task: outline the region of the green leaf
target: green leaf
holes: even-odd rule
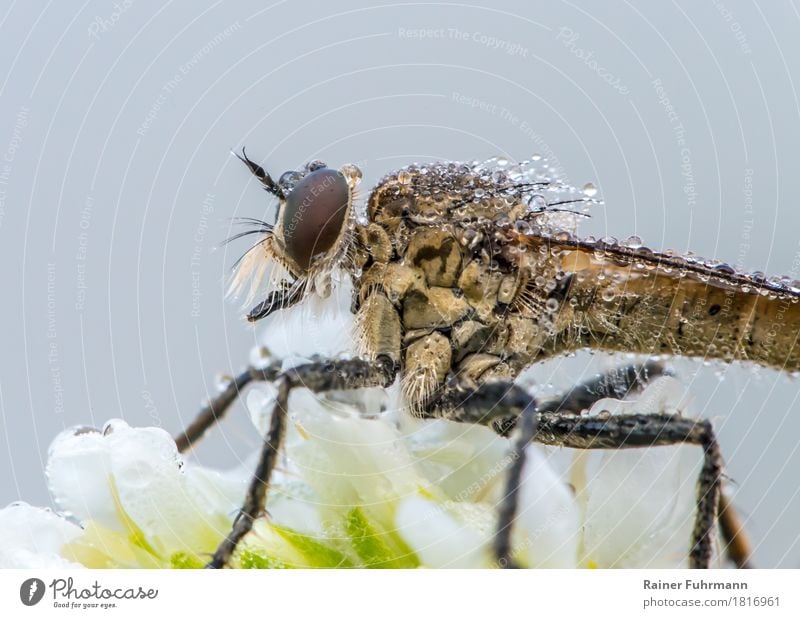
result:
[[[308,566],[318,568],[350,568],[354,566],[352,562],[344,553],[313,538],[290,529],[281,527],[273,524],[273,529],[303,555],[308,562]]]
[[[180,551],[173,554],[170,558],[170,567],[176,569],[201,569],[204,567],[204,563],[195,555],[188,552]]]
[[[351,539],[356,552],[368,568],[416,568],[421,564],[415,554],[395,535],[387,533],[371,522],[360,508],[356,507],[348,513],[346,523],[346,532]]]
[[[245,569],[284,569],[293,568],[292,566],[281,560],[272,556],[251,550],[245,549],[240,552],[238,557],[239,567]]]

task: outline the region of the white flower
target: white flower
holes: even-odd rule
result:
[[[491,567],[496,514],[510,463],[510,442],[486,428],[445,421],[418,421],[401,411],[396,386],[386,392],[376,389],[319,396],[302,389],[292,391],[286,444],[270,486],[266,511],[243,541],[231,564],[240,567]],[[0,566],[80,565],[90,567],[202,567],[229,529],[248,485],[252,463],[227,472],[206,469],[182,458],[168,434],[159,428],[133,428],[116,419],[100,431],[66,431],[51,446],[47,468],[48,482],[61,514],[20,504],[0,509]],[[512,542],[514,559],[526,567],[662,567],[686,565],[694,505],[695,479],[703,449],[695,447],[664,447],[619,451],[581,451],[529,445]],[[267,319],[268,345],[285,357],[285,367],[305,361],[312,352],[336,356],[347,344],[348,312],[322,316],[323,305],[312,301],[296,311],[283,312],[279,329],[274,319]],[[673,413],[683,410],[682,389],[673,378],[659,378],[634,401],[602,400],[589,413]],[[246,400],[254,425],[263,436],[274,403],[275,389],[267,383],[253,386]],[[301,319],[303,324],[337,324],[331,336],[312,329],[294,343],[287,335],[286,320]]]
[[[491,550],[497,506],[510,462],[509,442],[485,428],[443,421],[395,423],[390,414],[366,419],[354,406],[297,390],[290,396],[291,422],[284,457],[274,477],[267,505],[269,517],[259,519],[234,560],[236,566],[492,567]],[[111,421],[103,432],[63,432],[51,446],[47,470],[50,488],[64,516],[25,505],[12,505],[0,511],[1,566],[81,565],[92,567],[181,567],[202,565],[229,529],[249,477],[245,468],[223,473],[184,462],[168,433],[156,428],[131,429],[122,421]],[[622,452],[583,452],[530,445],[527,454],[517,522],[513,537],[515,559],[529,567],[681,566],[685,565],[693,510],[694,479],[700,449],[665,447]],[[592,409],[647,413],[674,409],[679,388],[673,378],[661,378],[648,387],[638,402],[600,401]],[[260,384],[248,400],[256,424],[272,409],[272,387]]]
[[[80,522],[81,527],[50,514],[48,520],[55,530],[68,530],[70,534],[61,533],[60,543],[50,543],[49,550],[68,560],[92,567],[144,567],[201,566],[230,526],[231,505],[242,499],[245,482],[244,473],[237,477],[196,466],[185,467],[169,434],[158,428],[133,429],[119,419],[108,423],[103,431],[68,430],[59,435],[50,447],[47,469],[49,487],[56,502],[70,521]],[[15,508],[9,507],[0,512],[6,521]],[[44,530],[45,514],[37,514]]]
[[[60,517],[48,509],[34,507],[23,502],[16,502],[0,510],[0,569],[17,568],[60,568],[79,567],[80,565],[65,559],[61,554],[62,548],[83,533],[80,527]]]

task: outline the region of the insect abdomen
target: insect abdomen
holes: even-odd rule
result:
[[[569,291],[558,315],[555,330],[559,335],[550,343],[554,348],[578,346],[604,350],[687,356],[729,361],[750,361],[790,372],[800,371],[800,301],[800,293],[787,286],[753,279],[725,267],[706,267],[693,262],[681,264],[676,257],[649,253],[638,260],[635,252],[617,251],[589,251],[584,247],[566,249],[565,255],[577,250],[584,259],[571,261],[582,266],[574,270]]]

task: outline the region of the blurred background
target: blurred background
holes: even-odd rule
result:
[[[235,216],[271,217],[269,200],[229,151],[248,145],[248,153],[276,176],[313,158],[361,166],[366,190],[387,171],[414,161],[485,158],[500,154],[519,161],[541,152],[576,185],[594,182],[606,200],[582,230],[599,236],[640,236],[654,249],[692,250],[743,268],[800,278],[800,155],[800,108],[795,77],[800,83],[800,11],[794,2],[724,1],[611,2],[569,1],[437,3],[194,1],[57,3],[33,0],[0,5],[0,224],[2,347],[0,362],[0,500],[50,504],[43,468],[49,443],[62,428],[78,424],[99,426],[116,416],[133,425],[160,425],[174,434],[192,418],[200,402],[215,391],[214,375],[241,370],[257,337],[238,304],[223,299],[226,276],[247,241],[221,247]],[[739,505],[756,544],[757,565],[800,567],[799,382],[773,371],[684,361],[676,364],[695,401],[691,410],[715,419]],[[260,443],[241,406],[196,453],[208,465],[235,466]],[[534,370],[539,382],[555,389],[591,372],[588,354],[556,360]]]

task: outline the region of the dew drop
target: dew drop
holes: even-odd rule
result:
[[[615,291],[611,288],[606,288],[602,291],[601,296],[604,301],[608,302],[612,301],[615,297],[616,296]]]
[[[539,212],[547,208],[547,204],[546,199],[540,195],[533,195],[529,201],[528,206],[528,211],[533,212]]]
[[[558,310],[559,306],[558,300],[554,298],[548,298],[545,304],[545,308],[549,313],[553,313]]]
[[[592,183],[586,183],[582,189],[584,194],[588,197],[595,197],[598,192],[596,186]]]
[[[357,185],[361,181],[362,177],[362,173],[360,169],[355,165],[351,164],[347,164],[340,168],[340,172],[351,186],[351,187]]]
[[[259,370],[266,369],[269,365],[272,358],[270,351],[265,346],[258,346],[252,348],[249,355],[249,362],[252,367]]]
[[[518,233],[526,235],[530,233],[531,229],[529,223],[524,220],[519,220],[515,222],[515,228]]]
[[[632,235],[623,242],[623,245],[630,248],[635,249],[641,248],[643,245],[642,239],[638,236]]]
[[[215,388],[219,393],[224,392],[233,381],[233,379],[230,375],[224,374],[219,374],[215,377],[214,384]]]
[[[410,184],[412,177],[411,173],[406,170],[402,170],[397,174],[397,179],[400,184],[406,185]]]

